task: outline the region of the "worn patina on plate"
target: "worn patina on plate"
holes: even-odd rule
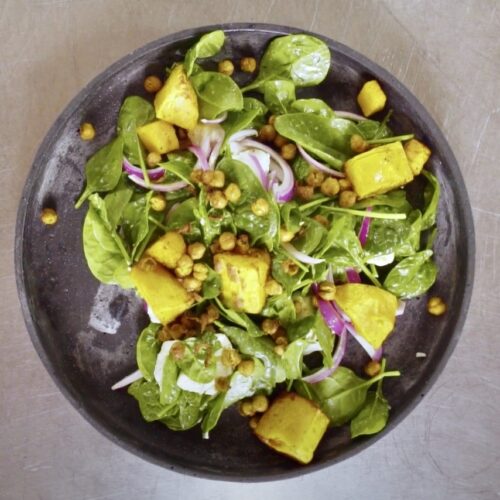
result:
[[[427,167],[438,176],[442,190],[438,219],[439,232],[434,248],[440,276],[430,293],[444,297],[449,309],[445,316],[435,317],[426,313],[425,297],[410,302],[403,317],[398,319],[396,330],[385,345],[389,368],[401,369],[402,377],[384,382],[384,392],[392,407],[389,425],[377,436],[350,440],[348,428],[330,430],[321,443],[311,464],[302,466],[268,449],[253,436],[247,421],[232,408],[224,413],[210,440],[203,440],[199,428],[175,433],[158,423],[147,424],[142,418],[135,400],[124,391],[110,391],[110,385],[135,369],[135,341],[147,318],[134,294],[114,287],[102,287],[91,275],[83,257],[81,231],[85,209],[74,211],[74,203],[83,186],[83,167],[88,156],[112,137],[115,131],[117,113],[125,96],[132,94],[144,95],[143,80],[147,74],[163,74],[165,66],[181,59],[186,50],[201,34],[220,28],[225,30],[227,39],[222,56],[236,60],[249,54],[259,58],[269,40],[276,36],[304,31],[280,26],[257,24],[229,24],[191,29],[158,40],[124,57],[87,85],[73,100],[52,126],[38,152],[24,190],[17,218],[15,258],[18,290],[28,331],[44,364],[63,393],[85,418],[114,442],[150,461],[179,472],[228,480],[252,481],[277,479],[303,474],[338,462],[362,450],[392,430],[421,399],[441,372],[459,337],[471,296],[474,266],[474,235],[470,206],[461,173],[449,145],[431,117],[413,95],[389,73],[349,48],[319,35],[329,46],[332,54],[332,67],[326,80],[317,88],[303,90],[302,96],[319,96],[336,109],[355,111],[355,97],[363,82],[374,77],[382,84],[394,113],[390,122],[395,132],[413,132],[429,146],[433,153]],[[59,222],[50,228],[40,223],[39,214],[44,206],[54,207],[59,215]],[[84,120],[93,123],[97,131],[97,138],[89,143],[80,141],[78,127]],[[365,359],[363,351],[350,344],[346,364],[360,368]],[[426,358],[416,358],[416,352],[426,352]],[[102,333],[98,329],[118,332],[114,335]]]

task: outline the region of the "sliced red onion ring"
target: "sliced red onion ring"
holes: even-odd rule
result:
[[[312,374],[302,378],[303,381],[313,384],[317,383],[323,380],[329,376],[337,369],[341,362],[346,350],[347,338],[347,332],[345,328],[340,332],[339,342],[336,350],[333,357],[331,367],[325,367],[316,372]]]
[[[264,189],[268,190],[269,186],[268,183],[268,179],[264,170],[259,160],[255,154],[249,153],[248,156],[250,162],[249,166],[255,174],[259,179]]]
[[[189,150],[193,153],[194,153],[197,158],[197,162],[195,166],[195,168],[199,167],[203,170],[208,170],[210,169],[207,158],[202,148],[201,147],[192,145],[188,147],[188,151]]]
[[[361,278],[359,274],[355,269],[351,268],[346,268],[345,272],[346,272],[347,281],[350,283],[361,283]]]
[[[183,181],[174,182],[169,184],[156,184],[152,183],[148,186],[145,181],[145,180],[138,177],[134,175],[128,175],[128,178],[133,182],[141,187],[155,191],[162,192],[171,192],[176,191],[185,187],[189,184]]]
[[[223,122],[227,117],[227,112],[223,112],[220,116],[214,119],[207,119],[203,118],[199,121],[205,124],[219,124]]]
[[[126,173],[130,175],[134,175],[143,179],[145,179],[141,168],[132,165],[124,156],[122,164],[123,169]],[[156,168],[147,170],[147,173],[150,180],[157,180],[161,178],[165,173],[165,169],[161,167]]]
[[[358,237],[361,244],[361,246],[365,246],[368,236],[371,223],[372,219],[371,217],[363,217]],[[372,211],[372,207],[371,206],[366,208],[367,213],[368,212]]]
[[[245,129],[234,133],[228,138],[228,142],[238,142],[249,137],[257,136],[258,132],[254,129]]]
[[[300,262],[307,264],[318,264],[324,262],[324,259],[312,257],[296,249],[294,246],[289,243],[282,243],[283,248],[293,257]]]
[[[219,139],[214,143],[213,148],[209,156],[208,161],[208,165],[210,169],[214,169],[220,152],[223,141],[222,137],[221,139]]]
[[[377,349],[372,346],[365,338],[358,333],[354,326],[350,323],[346,322],[345,324],[346,328],[349,332],[361,346],[366,352],[372,360],[377,361],[377,358],[380,354],[381,348]]]
[[[327,326],[331,329],[334,334],[338,335],[344,330],[345,326],[344,322],[331,303],[327,301],[320,299],[317,295],[318,308]]]
[[[292,170],[288,163],[273,149],[257,141],[249,139],[244,139],[241,143],[242,145],[250,148],[259,149],[269,154],[271,158],[278,166],[280,170],[280,183],[273,186],[273,193],[278,203],[289,201],[293,198],[294,188],[294,178]]]
[[[330,176],[342,178],[346,177],[344,173],[337,171],[323,164],[314,158],[308,153],[304,149],[304,148],[297,143],[297,147],[301,155],[308,164],[314,168],[325,173]]]
[[[361,121],[365,121],[368,119],[367,118],[358,114],[346,111],[334,111],[335,115],[340,118],[344,118],[352,120]]]
[[[140,371],[141,370],[137,370],[122,379],[114,384],[111,388],[111,390],[115,390],[126,387],[127,386],[138,380],[139,380],[144,377]]]

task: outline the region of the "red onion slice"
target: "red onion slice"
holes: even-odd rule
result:
[[[363,217],[358,237],[360,242],[362,246],[365,246],[368,236],[371,223],[372,219],[371,217]],[[368,212],[372,211],[372,207],[371,206],[366,208],[367,213]]]
[[[308,164],[314,168],[325,173],[330,176],[341,178],[345,177],[344,173],[337,171],[323,164],[314,158],[308,153],[304,149],[301,145],[297,144],[297,147],[301,155]]]
[[[347,281],[350,283],[361,283],[361,278],[359,274],[355,269],[351,268],[346,268],[345,272],[346,272]]]
[[[315,258],[297,250],[294,246],[289,243],[282,243],[282,247],[293,257],[300,262],[307,264],[318,264],[324,262],[325,260],[321,258]]]
[[[122,164],[123,171],[130,175],[134,175],[143,179],[145,179],[141,168],[132,165],[124,156]],[[147,170],[147,173],[150,180],[157,180],[161,178],[165,173],[165,169],[162,167],[158,167],[156,168]]]
[[[268,185],[268,179],[264,170],[259,160],[255,154],[249,153],[248,156],[250,162],[249,166],[258,178],[264,188],[264,189],[268,190],[269,186]]]
[[[257,131],[253,129],[245,129],[234,133],[228,138],[228,142],[238,142],[244,139],[258,135]]]
[[[347,332],[345,328],[340,332],[339,342],[336,350],[333,357],[331,367],[325,367],[316,372],[312,374],[302,378],[303,381],[313,384],[317,383],[323,380],[329,376],[337,369],[341,362],[346,350],[347,340]]]
[[[111,390],[115,390],[126,387],[127,386],[138,380],[139,380],[144,377],[140,371],[141,370],[137,370],[122,379],[114,384],[111,388]]]
[[[220,152],[223,141],[223,139],[217,139],[214,144],[211,152],[208,159],[208,165],[209,169],[214,169]]]
[[[361,346],[366,352],[372,360],[376,360],[378,354],[379,349],[374,348],[365,338],[358,333],[354,326],[350,323],[346,322],[346,328],[349,332]]]
[[[192,152],[197,158],[197,162],[195,166],[195,168],[200,168],[203,170],[208,170],[210,169],[207,158],[202,148],[201,147],[192,145],[188,147],[188,150]]]
[[[345,328],[344,322],[331,303],[320,298],[316,295],[319,310],[327,326],[331,329],[333,334],[339,335]]]
[[[344,118],[357,121],[365,121],[368,119],[367,118],[358,114],[352,112],[346,111],[334,111],[335,115],[340,118]]]
[[[220,116],[214,119],[207,119],[203,118],[199,121],[205,124],[219,124],[223,122],[227,117],[227,112],[223,112]]]
[[[144,180],[134,175],[128,175],[128,178],[133,182],[141,187],[155,191],[162,192],[171,192],[176,191],[185,187],[189,184],[183,181],[174,182],[169,184],[156,184],[152,183],[148,186]]]

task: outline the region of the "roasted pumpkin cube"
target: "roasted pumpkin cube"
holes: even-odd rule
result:
[[[329,424],[329,419],[318,407],[315,403],[294,393],[285,393],[278,397],[260,419],[255,430],[255,434],[260,440],[273,449],[290,457],[304,464],[309,463],[312,459],[315,451]]]
[[[149,152],[157,153],[161,155],[177,149],[179,149],[179,142],[174,127],[170,124],[162,120],[156,120],[152,122],[137,128],[137,133],[141,141]]]
[[[413,174],[401,142],[397,141],[392,143],[376,147],[353,157],[345,163],[345,172],[352,184],[355,191],[359,198],[364,198],[378,194],[384,193],[401,186],[413,180]]]
[[[222,299],[226,306],[235,310],[253,314],[257,314],[261,312],[264,306],[266,298],[265,285],[269,271],[270,265],[270,258],[268,253],[264,250],[254,250],[252,254],[244,255],[239,255],[227,252],[216,254],[214,258],[214,263],[215,269],[221,276]]]
[[[372,80],[365,83],[362,88],[357,97],[357,101],[361,109],[364,116],[368,117],[383,109],[386,103],[387,98],[380,85],[376,80]]]
[[[187,75],[184,70],[183,65],[180,64],[174,67],[163,87],[158,92],[155,97],[154,104],[157,118],[185,129],[191,130],[195,127],[198,121],[199,114],[197,97],[193,87]]]
[[[186,252],[186,244],[181,234],[173,231],[169,231],[162,236],[146,250],[146,253],[152,257],[158,262],[167,268],[174,269],[178,261]]]
[[[371,345],[375,348],[379,348],[394,328],[397,308],[398,308],[398,299],[392,293],[377,287],[370,285],[354,283],[349,283],[336,287],[335,301],[343,311],[351,320],[358,333]]]
[[[408,159],[409,165],[415,176],[419,175],[431,154],[431,150],[424,144],[416,139],[411,139],[404,144],[404,150]]]
[[[177,280],[173,274],[158,263],[152,257],[146,256],[133,266],[131,272],[131,278],[137,290],[138,295],[144,299],[162,324],[166,324],[172,321],[179,315],[190,308],[194,301],[191,296]]]

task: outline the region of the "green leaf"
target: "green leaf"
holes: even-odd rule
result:
[[[290,295],[286,293],[280,295],[268,297],[264,308],[260,314],[265,317],[277,318],[282,325],[286,325],[296,320],[296,313],[294,303]]]
[[[305,113],[312,113],[317,114],[326,118],[331,119],[335,117],[335,114],[332,108],[324,101],[320,99],[316,98],[310,98],[306,99],[299,99],[292,103],[291,108],[292,112]]]
[[[246,313],[242,312],[238,312],[230,308],[226,308],[222,302],[218,298],[215,301],[221,313],[224,318],[233,323],[246,330],[248,336],[253,337],[260,337],[264,335],[264,334],[255,324]]]
[[[280,206],[280,213],[282,224],[286,229],[295,233],[298,232],[302,225],[303,219],[301,212],[298,207],[297,203],[292,201],[284,203]]]
[[[110,226],[115,230],[122,218],[123,210],[130,200],[134,191],[127,180],[127,175],[123,174],[118,184],[113,191],[112,191],[105,196],[104,200],[109,220]]]
[[[263,87],[264,93],[264,101],[266,105],[273,114],[283,114],[288,112],[291,104],[295,101],[295,87],[292,81],[286,80],[272,80],[265,83]]]
[[[204,299],[211,299],[215,298],[219,296],[221,292],[221,280],[219,274],[217,273],[211,268],[207,266],[208,268],[208,275],[207,279],[203,282],[202,291],[202,295]]]
[[[357,123],[358,129],[365,140],[370,140],[383,139],[389,137],[393,135],[393,133],[389,127],[387,126],[387,122],[390,116],[390,112],[384,120],[380,122],[373,120],[364,120]]]
[[[176,404],[181,391],[177,384],[177,379],[179,374],[179,370],[175,361],[171,356],[167,356],[164,363],[162,373],[162,388],[159,396],[161,404],[170,405]]]
[[[150,422],[164,418],[170,412],[170,407],[161,403],[160,402],[159,388],[155,381],[147,381],[142,379],[131,384],[128,389],[128,393],[134,397],[138,401],[141,413],[144,419],[148,422]]]
[[[288,345],[282,358],[286,373],[287,380],[291,380],[300,379],[302,376],[304,351],[311,344],[305,339],[297,339]]]
[[[150,191],[144,194],[140,193],[136,194],[130,202],[126,206],[123,211],[122,222],[122,229],[125,241],[127,242],[130,249],[132,258],[135,260],[141,244],[147,236],[149,232],[150,226],[149,213],[150,215],[150,200],[154,192]]]
[[[157,334],[161,326],[161,325],[151,323],[141,332],[136,345],[136,355],[138,367],[146,381],[152,381],[155,366],[158,353],[161,347],[161,343],[157,338]]]
[[[144,149],[137,135],[137,128],[155,120],[155,110],[151,103],[139,96],[129,96],[124,100],[119,112],[117,123],[117,133],[123,140],[123,153],[132,164],[140,165],[142,159],[145,155]]]
[[[437,213],[440,195],[440,187],[437,178],[427,170],[422,170],[422,175],[427,179],[428,183],[425,189],[424,194],[426,205],[422,218],[422,230],[430,229],[436,222]]]
[[[292,168],[294,175],[295,179],[302,182],[305,181],[311,170],[311,166],[309,164],[301,155],[297,155],[292,164]]]
[[[226,111],[239,110],[243,109],[243,97],[240,89],[236,83],[228,76],[221,73],[206,71],[195,75],[190,78],[198,97],[201,118],[214,119],[219,115]]]
[[[261,90],[265,82],[273,80],[291,80],[296,87],[305,87],[317,85],[323,81],[327,74],[330,66],[330,51],[324,42],[313,36],[302,34],[294,34],[276,38],[269,44],[261,60],[258,76],[252,83],[243,89],[243,91],[254,89]]]
[[[206,58],[214,56],[221,50],[225,40],[225,36],[223,30],[217,30],[203,35],[197,43],[187,51],[184,62],[184,68],[188,76],[192,75],[195,61],[201,58]]]
[[[209,402],[207,413],[206,412],[201,424],[201,428],[203,433],[209,433],[216,426],[221,415],[224,409],[225,393],[221,393]]]
[[[85,167],[86,183],[86,187],[83,193],[75,205],[75,208],[79,208],[90,195],[97,192],[105,192],[113,190],[118,184],[120,180],[122,171],[123,151],[123,141],[119,136],[112,141],[97,151],[87,162]]]
[[[386,426],[389,415],[389,405],[387,401],[383,396],[379,396],[377,392],[371,390],[368,394],[364,405],[358,414],[351,420],[350,427],[351,437],[354,438],[363,435],[369,435],[378,433]]]
[[[407,299],[419,296],[426,292],[435,282],[437,275],[437,267],[431,259],[433,254],[432,250],[425,250],[406,258],[399,262],[388,274],[384,282],[384,288],[400,298]]]

